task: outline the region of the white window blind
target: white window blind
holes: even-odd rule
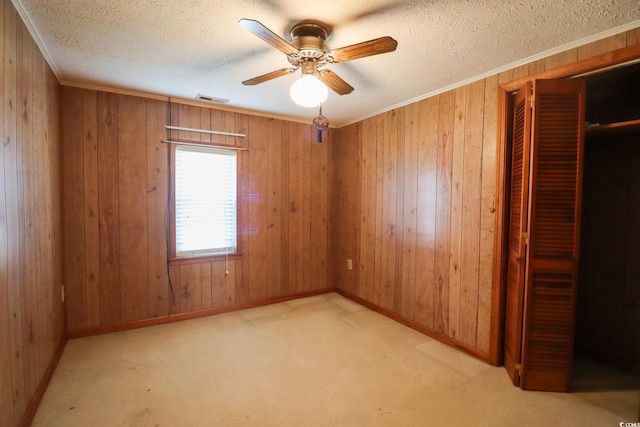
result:
[[[176,256],[195,256],[200,255],[234,253],[237,248],[237,206],[236,175],[237,155],[236,151],[207,147],[176,146],[175,153],[175,212]]]

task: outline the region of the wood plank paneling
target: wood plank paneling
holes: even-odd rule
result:
[[[213,293],[212,284],[213,286],[212,277],[212,263],[202,263],[200,272],[201,276],[200,280],[201,284],[201,309],[206,309],[212,307],[212,291]]]
[[[356,246],[355,252],[359,254],[358,275],[347,282],[339,271],[345,255],[340,249],[335,250],[336,284],[341,289],[430,329],[436,334],[452,338],[471,349],[489,347],[488,325],[479,325],[480,302],[481,234],[489,247],[489,255],[482,258],[491,278],[491,252],[493,243],[490,232],[481,233],[481,210],[483,199],[493,203],[494,179],[489,178],[483,187],[483,174],[495,174],[495,170],[483,170],[484,150],[496,150],[495,142],[485,147],[485,80],[362,121],[362,125],[353,125],[337,131],[340,156],[335,156],[335,202],[334,245]],[[347,233],[355,242],[339,236],[352,223],[359,224],[358,233]],[[353,204],[347,193],[353,189],[359,190],[358,204]],[[482,321],[489,321],[490,305],[483,307]],[[487,165],[496,166],[491,161],[496,155],[488,154]],[[482,286],[489,289],[488,301],[491,301],[491,283]],[[353,151],[361,153],[360,157],[351,155]],[[497,85],[497,78],[491,81]]]
[[[298,126],[288,126],[289,139],[287,164],[288,168],[288,182],[286,220],[289,226],[288,233],[290,237],[287,243],[288,250],[287,254],[288,260],[288,288],[291,293],[301,293],[304,289],[304,261],[303,246],[305,229],[304,228],[304,197],[303,193],[304,183],[304,150],[300,142],[304,135]]]
[[[227,279],[226,270],[227,262],[214,262],[210,264],[209,271],[211,283],[211,307],[223,307],[227,302],[227,285],[226,283]]]
[[[370,225],[374,227],[373,232],[375,245],[374,246],[375,250],[373,254],[374,273],[373,280],[373,301],[377,306],[382,306],[383,289],[383,256],[384,248],[382,243],[385,236],[385,223],[383,215],[384,199],[384,184],[385,172],[384,167],[385,153],[385,128],[384,126],[385,116],[381,115],[375,119],[375,130],[377,138],[376,146],[375,179],[372,190],[375,194],[375,205],[373,205],[375,221]]]
[[[282,247],[283,231],[282,221],[283,209],[283,196],[282,192],[283,178],[282,163],[283,165],[282,127],[276,120],[269,120],[267,133],[269,148],[266,154],[267,158],[267,192],[268,196],[267,203],[267,238],[270,249],[267,254],[267,266],[268,272],[267,295],[271,297],[285,294],[284,282],[282,277],[283,259]]]
[[[242,274],[241,261],[235,261],[233,262],[229,262],[227,268],[229,269],[225,271],[226,299],[224,300],[223,305],[234,305],[237,301],[236,294],[237,290],[242,282]]]
[[[121,289],[119,269],[120,261],[120,242],[119,199],[118,194],[119,190],[118,137],[117,127],[118,115],[117,95],[105,93],[97,93],[98,104],[97,108],[98,120],[98,177],[99,219],[100,223],[99,234],[100,265],[99,266],[101,298],[101,325],[117,323],[121,321],[121,314],[120,293]],[[82,302],[71,298],[67,306],[69,311],[82,311]],[[68,127],[78,127],[77,123],[72,121],[68,123],[63,120],[63,132],[67,132]],[[70,265],[65,268],[65,277],[75,274],[74,266]],[[82,329],[89,325],[67,325],[68,330]],[[63,113],[64,120],[68,120],[67,115],[67,108],[74,108],[72,103],[66,104]],[[67,141],[65,136],[64,142],[65,158],[67,149]],[[72,90],[71,88],[64,88],[63,95]],[[65,177],[70,174],[74,178],[73,173],[65,172]]]
[[[482,158],[481,192],[480,225],[478,295],[478,304],[477,345],[478,349],[486,353],[491,352],[491,316],[493,292],[492,288],[493,280],[493,251],[487,249],[493,247],[495,236],[496,207],[499,202],[496,192],[497,144],[497,106],[498,102],[497,75],[484,80],[484,100]]]
[[[394,111],[395,128],[397,128],[396,143],[398,147],[396,154],[397,162],[395,166],[396,181],[396,206],[395,213],[396,221],[393,231],[395,238],[395,254],[394,265],[395,275],[390,285],[390,291],[394,297],[389,307],[391,311],[400,312],[402,293],[402,286],[396,286],[396,283],[402,283],[403,277],[402,265],[404,244],[404,205],[403,201],[405,197],[405,176],[404,172],[405,168],[405,154],[406,145],[402,142],[406,140],[404,122],[405,124],[405,109],[398,109]]]
[[[626,46],[629,46],[640,43],[640,27],[633,29],[626,32]]]
[[[309,254],[308,265],[310,280],[308,289],[312,290],[322,288],[329,278],[329,244],[330,240],[329,217],[330,210],[328,192],[323,189],[329,188],[329,167],[328,160],[333,142],[332,137],[333,131],[325,131],[322,143],[314,142],[315,129],[310,129],[311,140],[308,144],[311,163],[310,168],[310,179],[308,183],[309,205],[309,216],[307,220],[310,226],[310,243],[307,249]]]
[[[434,330],[445,335],[448,328],[449,284],[450,256],[451,198],[451,188],[454,136],[455,97],[453,91],[440,95],[438,135],[437,180],[436,193],[437,197],[436,208],[436,229],[435,284],[436,288]]]
[[[0,93],[0,107],[3,111],[3,115],[0,119],[3,124],[0,135],[3,145],[0,149],[0,174],[2,181],[0,188],[0,311],[0,340],[3,344],[0,348],[0,400],[2,409],[0,417],[0,423],[8,425],[13,422],[15,414],[13,405],[8,404],[12,401],[13,386],[12,382],[13,376],[11,328],[11,317],[9,308],[9,294],[10,284],[8,275],[9,253],[8,230],[9,226],[6,205],[7,197],[5,161],[5,152],[4,143],[8,141],[7,129],[4,125],[6,104],[5,93],[6,87],[3,83],[3,89]],[[0,58],[5,58],[5,2],[0,2],[0,33],[3,37],[3,41],[0,45]],[[6,68],[4,62],[0,64],[0,82],[4,82]]]
[[[311,288],[311,240],[312,224],[309,220],[311,217],[311,191],[303,191],[302,198],[302,219],[303,223],[302,244],[302,252],[301,256],[302,260],[302,292],[308,292]],[[303,180],[303,189],[311,188],[311,150],[304,148],[302,158]],[[301,147],[305,148],[310,146],[311,138],[311,128],[307,126],[301,126],[302,136],[302,140],[306,143]]]
[[[203,113],[207,113],[208,118],[207,122],[201,123],[203,129],[210,129],[217,130],[226,131],[227,127],[226,122],[226,112],[217,110],[213,110],[207,111],[203,110]],[[221,135],[210,135],[202,134],[202,138],[208,140],[214,144],[226,144],[225,136]],[[235,132],[234,130],[230,132]]]
[[[416,284],[416,267],[417,261],[416,252],[418,229],[418,158],[420,110],[418,102],[407,106],[404,117],[404,167],[402,171],[403,175],[403,202],[402,253],[401,257],[402,261],[401,269],[402,273],[400,290],[399,313],[409,319],[414,320],[415,316]]]
[[[62,283],[62,206],[60,201],[62,192],[60,153],[59,105],[61,101],[59,85],[10,1],[1,1],[0,6],[0,83],[2,90],[0,96],[0,113],[2,145],[0,149],[0,343],[0,425],[7,426],[27,425],[43,390],[51,363],[55,363],[55,354],[64,337],[64,308],[60,296]],[[84,208],[80,203],[77,219],[83,224]],[[79,153],[82,158],[82,129],[79,133]]]
[[[248,156],[242,155],[238,160],[238,182],[239,186],[238,193],[239,202],[238,213],[238,233],[239,245],[242,249],[243,253],[247,253],[251,251],[249,247],[250,229],[249,225],[250,201],[250,188],[248,184],[250,182],[251,174]],[[249,285],[245,273],[245,265],[247,261],[243,256],[243,260],[237,266],[238,268],[235,277],[235,283],[233,297],[236,302],[244,302],[248,300],[248,295]],[[249,138],[244,138],[244,148],[248,148],[249,142]],[[247,119],[246,130],[249,131],[249,123]],[[288,226],[284,223],[283,227]]]
[[[147,237],[149,300],[149,317],[166,316],[169,312],[170,299],[167,272],[168,266],[166,261],[168,236],[166,232],[168,195],[168,162],[170,146],[161,142],[166,136],[166,132],[163,128],[168,119],[167,104],[159,101],[147,100],[146,134],[147,152],[147,202],[148,230]]]
[[[355,278],[359,275],[361,267],[360,254],[356,249],[355,243],[361,230],[360,218],[347,214],[359,204],[360,192],[356,189],[359,183],[354,179],[357,175],[353,169],[343,168],[336,168],[332,176],[333,180],[332,184],[334,197],[331,210],[331,249],[333,257],[334,278],[335,284],[357,295],[359,291],[357,287],[359,283]],[[360,158],[361,148],[361,125],[352,125],[344,128],[344,132],[351,141],[358,141],[357,143],[341,145],[336,145],[332,153],[332,163],[339,163],[341,158]],[[352,259],[352,270],[347,269],[347,259]],[[362,162],[356,162],[353,168],[359,168]],[[344,218],[348,219],[344,221],[335,221],[335,218]]]
[[[202,264],[197,263],[195,264],[185,264],[174,267],[177,272],[177,279],[174,283],[177,292],[176,297],[176,308],[175,313],[186,313],[202,310]]]
[[[545,70],[548,70],[565,65],[576,62],[578,59],[578,55],[577,48],[576,48],[561,52],[545,58]]]
[[[368,301],[374,301],[375,279],[376,275],[375,264],[376,244],[377,202],[378,198],[377,189],[377,151],[378,147],[377,118],[364,120],[361,140],[362,148],[362,175],[360,179],[361,195],[359,203],[361,211],[361,230],[362,241],[360,255],[360,270],[359,275],[361,282],[358,296]],[[338,163],[336,169],[348,168],[352,165],[346,166],[342,163]],[[345,219],[336,217],[336,221]]]
[[[45,92],[48,103],[47,114],[48,130],[44,138],[50,142],[46,144],[49,159],[47,163],[48,171],[46,192],[50,200],[49,209],[49,221],[50,233],[48,233],[52,253],[58,256],[46,256],[42,258],[52,265],[51,274],[50,287],[52,291],[52,298],[48,305],[51,311],[51,315],[47,320],[47,328],[50,345],[55,345],[62,350],[64,343],[60,338],[59,325],[64,326],[64,307],[61,307],[61,286],[63,278],[63,264],[61,260],[63,252],[62,245],[63,240],[62,219],[62,188],[61,173],[62,169],[60,107],[61,95],[60,86],[54,74],[50,71],[44,61],[42,66],[47,74],[47,79]]]
[[[519,78],[525,77],[529,75],[529,68],[527,64],[525,64],[502,72],[498,75],[499,79],[499,84],[515,80]]]
[[[417,261],[416,270],[416,287],[415,320],[429,328],[433,328],[435,320],[435,302],[436,292],[435,269],[436,238],[437,168],[438,129],[439,113],[439,95],[428,99],[420,103],[419,145],[418,150],[418,222],[417,226],[418,234],[416,252]]]
[[[18,82],[22,90],[19,92],[21,113],[18,120],[17,139],[32,142],[21,145],[20,161],[22,168],[22,173],[19,179],[21,186],[20,199],[25,212],[31,212],[31,221],[39,225],[39,227],[28,226],[24,228],[23,243],[21,250],[24,261],[31,260],[39,260],[37,245],[39,228],[43,225],[36,210],[35,197],[39,158],[37,154],[39,143],[37,134],[39,125],[34,104],[30,101],[33,97],[33,77],[36,72],[33,60],[33,53],[36,48],[26,28],[21,26],[19,30],[19,36],[22,40],[18,47],[18,55],[23,71],[19,76]],[[24,374],[26,390],[35,390],[40,377],[34,372],[40,364],[38,350],[39,340],[35,340],[34,331],[39,329],[37,325],[37,315],[29,308],[38,303],[36,282],[42,273],[39,262],[33,262],[30,268],[23,268],[24,279],[21,283],[21,296],[22,310],[26,315],[23,322],[22,351],[25,364]]]
[[[22,236],[25,226],[20,196],[21,191],[20,184],[22,169],[20,154],[23,141],[18,139],[19,94],[19,82],[18,78],[22,71],[18,63],[18,15],[5,0],[4,41],[4,101],[3,110],[4,122],[3,131],[5,206],[7,225],[6,239],[8,247],[8,254],[6,267],[8,288],[7,297],[3,310],[9,315],[10,359],[6,361],[11,368],[10,384],[11,398],[3,402],[6,409],[7,423],[16,425],[26,407],[27,392],[24,379],[25,365],[22,349],[23,324],[26,318],[23,308],[21,290],[21,284],[23,280],[23,265],[25,261],[21,255]]]
[[[83,174],[84,180],[83,184],[84,200],[84,220],[85,273],[84,278],[85,286],[87,326],[98,326],[101,322],[101,312],[99,278],[99,266],[100,262],[99,245],[99,210],[98,187],[98,161],[97,138],[97,93],[82,92],[82,98],[83,115],[82,124],[83,141],[82,148],[83,160],[82,164],[84,168]]]
[[[382,245],[380,268],[380,285],[379,306],[390,310],[394,308],[396,274],[398,241],[398,209],[403,205],[397,203],[402,193],[399,183],[398,175],[401,165],[398,154],[400,150],[398,138],[400,120],[399,119],[400,114],[395,110],[391,110],[383,115],[382,125],[385,136],[383,140],[384,159],[381,163],[382,171],[381,177],[382,209],[380,216]]]
[[[612,36],[578,47],[577,52],[578,60],[589,58],[625,47],[627,44],[627,37],[626,33],[622,33]]]
[[[23,212],[32,212],[30,205],[33,190],[31,180],[35,171],[31,159],[35,159],[33,150],[35,142],[31,135],[32,128],[37,124],[32,119],[33,105],[29,102],[32,96],[31,88],[33,68],[31,53],[33,48],[27,29],[20,25],[17,30],[18,44],[17,48],[18,66],[23,70],[18,75],[18,104],[19,112],[16,135],[18,141],[31,141],[31,144],[21,144],[18,149],[17,156],[17,163],[20,167],[20,174],[18,178],[18,200]],[[23,314],[21,351],[24,364],[23,372],[25,391],[34,390],[35,388],[33,371],[36,364],[36,349],[32,348],[33,338],[33,314],[28,308],[35,303],[33,296],[33,275],[40,266],[34,262],[31,269],[21,267],[19,283],[21,310]],[[33,258],[32,247],[34,240],[34,227],[27,226],[21,229],[20,257],[24,263]],[[33,214],[31,219],[35,222],[36,218]]]
[[[118,180],[119,190],[118,194],[120,239],[120,264],[119,269],[121,289],[121,308],[122,321],[129,321],[149,318],[148,256],[147,249],[148,240],[147,191],[147,162],[146,135],[146,101],[141,98],[118,96]]]
[[[463,194],[465,182],[465,149],[465,111],[467,95],[467,87],[455,89],[455,108],[454,131],[452,140],[451,191],[451,215],[449,276],[448,327],[448,335],[453,338],[458,338],[460,323],[460,315],[461,279],[463,224]]]
[[[176,104],[130,96],[65,87],[63,116],[64,152],[69,164],[65,205],[78,211],[81,219],[69,226],[68,242],[77,242],[79,247],[67,245],[65,252],[73,260],[74,250],[82,263],[66,262],[65,275],[76,280],[67,283],[69,313],[75,320],[69,326],[69,332],[182,313],[187,313],[329,288],[327,269],[330,242],[328,222],[331,197],[327,164],[330,152],[328,143],[319,144],[311,141],[311,126],[190,105]],[[170,119],[174,125],[195,128],[209,128],[247,134],[247,138],[227,137],[221,138],[181,131],[172,131],[174,138],[244,146],[250,150],[239,152],[239,234],[240,256],[197,262],[167,266],[166,220],[169,171],[169,148],[160,142],[169,133],[162,128]],[[97,202],[99,216],[98,242],[88,235],[87,224],[94,224],[91,214]],[[89,303],[96,308],[95,297],[99,297],[99,324],[95,324],[98,313],[89,321]],[[99,293],[88,297],[92,277],[97,278]],[[97,247],[98,265],[88,270],[83,264],[95,263]],[[169,276],[174,290],[175,304],[170,290]]]
[[[69,328],[77,328],[87,325],[87,307],[85,277],[86,272],[84,243],[86,242],[84,226],[84,186],[83,147],[82,126],[74,126],[75,123],[81,123],[83,119],[83,92],[77,89],[63,91],[63,103],[69,106],[63,120],[65,146],[63,186],[64,190],[63,223],[63,228],[67,237],[64,242],[65,262],[65,293],[69,300],[77,301],[82,309],[78,310],[67,305],[66,323]]]
[[[481,205],[482,199],[481,191],[482,173],[484,97],[485,87],[484,81],[478,81],[468,86],[465,108],[465,129],[464,140],[465,150],[464,159],[462,231],[461,281],[459,306],[463,309],[459,311],[460,326],[458,339],[474,348],[478,346],[477,340],[478,320],[479,262],[480,240]]]
[[[268,250],[268,197],[268,180],[262,178],[268,176],[267,158],[268,144],[268,135],[267,131],[269,119],[264,118],[252,117],[249,123],[248,147],[247,166],[250,172],[247,183],[246,208],[247,215],[245,224],[247,257],[243,263],[245,269],[244,273],[249,285],[247,293],[243,295],[246,301],[263,299],[267,297],[267,287],[259,286],[261,279],[268,276],[267,254]]]

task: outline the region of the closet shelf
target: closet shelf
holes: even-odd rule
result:
[[[640,129],[640,119],[635,119],[633,120],[604,124],[592,124],[594,125],[587,124],[585,130],[589,133],[601,133],[608,132],[616,130],[623,130]]]

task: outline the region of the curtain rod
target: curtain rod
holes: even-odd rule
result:
[[[238,137],[245,138],[246,136],[245,134],[225,132],[219,131],[207,130],[175,126],[165,125],[164,128],[171,130],[176,130],[192,132],[211,134]]]
[[[160,143],[171,144],[190,146],[196,146],[200,147],[204,146],[208,147],[226,149],[240,151],[249,151],[248,148],[232,146],[216,144],[191,142],[176,140],[161,140]]]

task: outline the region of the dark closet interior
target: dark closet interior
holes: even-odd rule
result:
[[[640,373],[640,131],[640,63],[606,71],[586,77],[586,103],[585,153],[582,199],[581,259],[579,276],[574,351],[575,364],[574,377],[584,381],[584,374],[605,367],[626,377],[635,384]]]

